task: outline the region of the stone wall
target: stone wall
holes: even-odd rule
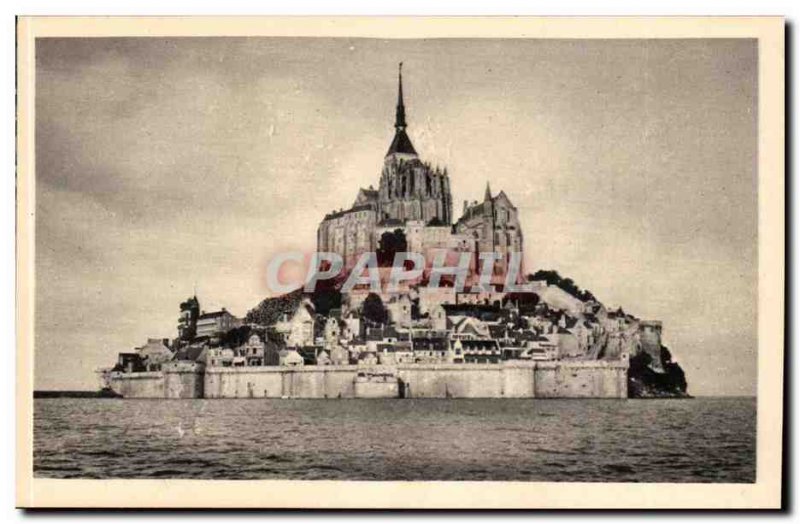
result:
[[[177,399],[190,398],[204,398],[204,376],[202,370],[192,369],[176,369],[164,371],[164,394],[166,398],[173,398]]]
[[[628,363],[626,359],[616,361],[550,361],[537,363],[535,374],[535,398],[627,398],[627,377]]]
[[[400,393],[406,398],[502,398],[506,397],[529,398],[534,396],[534,363],[507,364],[411,364],[398,366],[398,376],[400,380]]]
[[[115,392],[126,398],[166,398],[170,399],[191,398],[202,398],[204,394],[204,380],[202,368],[192,365],[182,367],[176,367],[162,371],[157,371],[134,373],[111,373],[109,380],[109,386]]]
[[[358,370],[358,366],[303,366],[294,368],[276,367],[207,368],[205,375],[205,398],[355,398],[353,383]]]
[[[165,383],[163,371],[154,371],[152,372],[126,373],[116,372],[111,373],[108,384],[111,389],[116,393],[126,398],[166,398],[165,393]]]
[[[356,383],[357,374],[367,368],[353,365],[329,366],[306,366],[294,368],[272,366],[258,367],[209,367],[204,371],[174,371],[120,374],[113,374],[110,381],[112,389],[126,398],[365,398],[385,397],[426,398],[627,398],[627,360],[614,361],[588,361],[506,362],[495,364],[404,364],[380,367],[377,371],[396,374],[398,381],[392,385]]]
[[[372,398],[399,398],[399,385],[397,381],[389,381],[367,382],[356,381],[354,384],[354,389],[356,398],[363,398],[367,399]]]

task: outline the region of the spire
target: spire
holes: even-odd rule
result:
[[[484,201],[490,201],[492,198],[489,182],[487,181],[485,193]]]
[[[399,153],[415,155],[417,154],[406,132],[407,125],[405,115],[405,110],[403,98],[402,77],[402,63],[400,61],[398,75],[398,98],[396,110],[396,118],[394,126],[396,130],[394,138],[387,153],[387,157],[393,154]]]
[[[403,99],[402,74],[402,62],[399,63],[398,82],[398,98],[396,112],[395,128],[399,131],[404,130],[407,126],[405,118],[405,109]]]

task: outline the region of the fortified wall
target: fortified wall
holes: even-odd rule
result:
[[[204,372],[202,366],[194,363],[182,362],[175,362],[165,365],[162,371],[138,372],[134,373],[112,372],[108,378],[108,386],[116,393],[125,398],[164,398],[169,399],[204,398]]]
[[[167,369],[161,372],[117,373],[110,376],[109,385],[114,391],[126,398],[305,398],[313,399],[358,398],[627,398],[627,359],[612,361],[575,361],[507,362],[496,364],[408,364],[364,367],[355,365],[286,367],[282,366],[246,367],[209,367],[204,371]]]

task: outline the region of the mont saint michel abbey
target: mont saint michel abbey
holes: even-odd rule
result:
[[[378,251],[385,243],[393,241],[406,249],[397,250],[421,253],[430,262],[437,253],[454,254],[466,253],[475,254],[471,259],[471,271],[477,271],[480,252],[495,252],[501,257],[495,265],[496,282],[500,282],[508,267],[510,253],[523,251],[523,237],[515,207],[504,192],[492,195],[488,181],[482,201],[464,202],[462,216],[454,222],[450,178],[447,168],[439,168],[421,160],[408,134],[404,101],[401,63],[398,78],[398,97],[394,127],[396,132],[385,156],[377,191],[372,187],[360,189],[353,204],[349,209],[332,212],[325,216],[318,229],[317,250],[321,252],[333,252],[342,256],[346,269],[351,269],[363,252]]]
[[[467,292],[458,291],[461,285],[424,286],[427,273],[396,286],[373,291],[372,286],[358,285],[338,294],[335,285],[307,294],[302,287],[280,296],[266,298],[241,319],[225,309],[206,313],[195,296],[181,304],[177,339],[151,338],[142,346],[119,354],[115,367],[99,370],[104,385],[112,394],[132,398],[571,398],[583,397],[626,398],[630,382],[637,395],[685,396],[685,377],[661,342],[662,322],[641,320],[619,309],[608,309],[591,294],[553,271],[540,271],[525,277],[529,293],[516,293],[504,283],[519,261],[512,253],[522,253],[523,238],[516,208],[504,193],[492,194],[488,182],[482,201],[465,202],[460,218],[454,220],[449,171],[421,160],[407,132],[401,70],[399,78],[394,137],[385,156],[378,188],[360,189],[351,208],[327,214],[318,229],[318,251],[338,253],[346,261],[345,270],[352,270],[362,254],[376,252],[381,278],[392,273],[395,252],[414,252],[433,262],[451,267],[471,261],[472,285]],[[474,276],[489,276],[478,254],[493,253],[495,261],[491,288],[475,287]],[[634,379],[628,381],[631,357],[637,358]]]

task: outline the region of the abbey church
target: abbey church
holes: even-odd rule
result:
[[[496,275],[505,275],[511,252],[523,252],[523,238],[516,209],[504,192],[492,196],[488,181],[482,202],[464,202],[462,217],[454,221],[449,171],[421,160],[408,134],[404,101],[401,63],[398,78],[398,97],[395,120],[395,134],[384,159],[378,188],[360,189],[351,208],[327,214],[318,228],[317,250],[321,252],[333,252],[342,256],[346,269],[351,269],[362,253],[380,250],[389,239],[400,240],[402,250],[423,254],[429,262],[442,251],[446,256],[464,253],[472,254],[471,270],[477,270],[480,252],[493,252],[499,255],[495,267]]]

